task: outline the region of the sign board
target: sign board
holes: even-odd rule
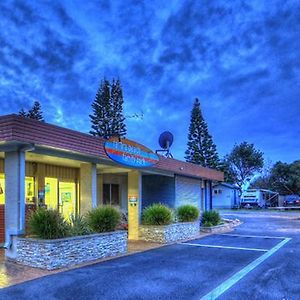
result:
[[[128,199],[129,199],[129,203],[137,203],[137,196],[129,196]]]
[[[138,168],[149,167],[157,163],[159,159],[158,155],[153,152],[149,149],[144,146],[132,141],[126,139],[112,138],[105,142],[105,151],[109,158],[123,165]]]

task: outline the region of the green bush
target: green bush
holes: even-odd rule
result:
[[[71,225],[70,231],[70,235],[75,236],[85,235],[93,233],[92,232],[92,231],[89,227],[87,222],[83,216],[79,215],[73,215],[73,213],[70,217],[70,227]]]
[[[205,211],[202,215],[202,222],[203,226],[208,227],[219,225],[221,222],[221,218],[218,212],[216,211]]]
[[[148,225],[166,225],[171,224],[173,219],[172,216],[172,212],[170,208],[162,204],[151,204],[153,205],[147,207],[143,210],[142,219],[143,224]]]
[[[54,239],[66,237],[70,234],[70,226],[57,210],[48,210],[44,208],[40,208],[33,212],[32,212],[28,220],[29,233],[39,238],[46,239]]]
[[[102,233],[100,232],[105,232],[114,231],[119,224],[121,220],[121,215],[120,211],[116,208],[111,206],[100,206],[96,208],[87,213],[87,222],[91,229],[95,232]]]
[[[192,205],[183,205],[177,208],[177,217],[179,222],[191,222],[196,221],[199,217],[199,212],[198,208]]]

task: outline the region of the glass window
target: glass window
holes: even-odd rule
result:
[[[25,194],[26,204],[35,204],[35,184],[34,177],[26,177],[25,180]]]
[[[103,187],[103,204],[105,205],[109,205],[110,203],[110,184],[104,184]]]
[[[55,178],[45,178],[45,203],[47,207],[47,208],[54,209],[58,209],[58,180]]]
[[[0,175],[0,204],[5,204],[5,182],[4,175]]]
[[[117,184],[103,184],[103,204],[106,205],[120,206],[119,191],[119,185]]]

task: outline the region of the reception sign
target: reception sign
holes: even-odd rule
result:
[[[144,146],[129,140],[116,138],[112,138],[106,141],[104,146],[106,153],[108,157],[115,161],[119,163],[127,166],[140,168],[145,167],[149,167],[155,164],[159,161],[159,157],[153,152],[149,149]]]

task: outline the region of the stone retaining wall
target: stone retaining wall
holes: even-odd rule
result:
[[[173,224],[160,226],[156,226],[144,225],[140,226],[139,236],[141,240],[150,242],[163,243],[170,243],[178,241],[183,240],[189,239],[199,235],[199,221],[194,222],[176,223]]]
[[[116,231],[107,233],[87,235],[53,240],[45,240],[29,238],[21,238],[19,236],[16,240],[16,255],[15,259],[18,263],[49,270],[65,267],[102,258],[127,253],[127,231]]]
[[[219,233],[228,231],[232,230],[232,226],[229,224],[223,224],[221,225],[214,226],[208,227],[201,227],[201,232],[210,233]]]

